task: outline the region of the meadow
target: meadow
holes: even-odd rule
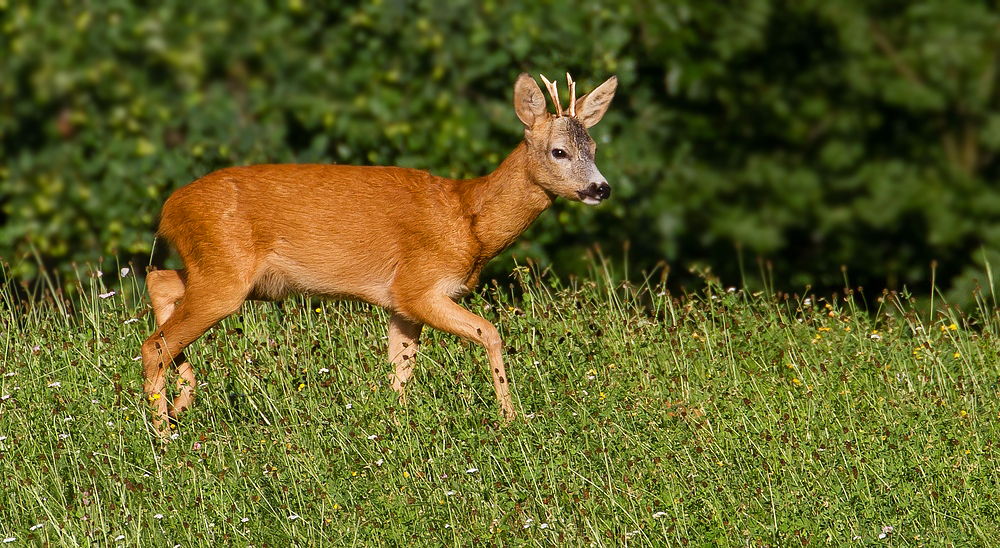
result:
[[[706,275],[702,286],[679,293],[665,290],[663,271],[639,285],[623,284],[598,261],[587,278],[564,280],[520,266],[514,284],[481,287],[465,304],[497,325],[504,339],[518,419],[507,425],[500,420],[482,348],[426,328],[417,371],[402,407],[387,383],[386,312],[363,304],[294,299],[279,303],[249,303],[188,350],[199,380],[197,404],[182,419],[171,442],[162,446],[150,433],[137,355],[153,324],[135,269],[120,272],[120,287],[107,288],[93,270],[79,274],[79,296],[67,300],[40,293],[32,305],[4,293],[0,303],[0,528],[1,545],[193,546],[578,545],[598,546],[989,545],[1000,541],[998,459],[1000,320],[993,297],[976,297],[977,307],[962,311],[938,300],[918,306],[910,294],[848,290],[831,296],[725,287]]]

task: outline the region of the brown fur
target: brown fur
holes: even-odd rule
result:
[[[407,168],[328,165],[259,165],[221,169],[177,190],[163,205],[159,230],[184,261],[185,270],[153,270],[146,279],[158,328],[142,345],[146,394],[153,408],[153,426],[161,436],[168,432],[164,419],[191,407],[196,386],[193,370],[182,353],[186,347],[248,299],[279,299],[294,293],[363,300],[386,308],[392,313],[389,324],[389,359],[396,367],[391,383],[403,401],[404,387],[411,376],[423,324],[475,341],[487,350],[498,403],[507,419],[514,416],[498,333],[492,324],[454,302],[474,288],[483,265],[515,240],[558,195],[581,201],[606,183],[593,162],[593,142],[582,127],[590,127],[602,117],[617,85],[614,77],[576,103],[578,118],[556,117],[546,112],[544,99],[535,81],[523,73],[515,85],[515,109],[525,125],[525,139],[491,175],[460,182]],[[170,363],[178,365],[178,394],[169,410],[165,398],[165,372]],[[552,157],[553,146],[565,150],[571,158],[558,160]]]

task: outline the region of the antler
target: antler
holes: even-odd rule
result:
[[[540,74],[540,76],[544,83],[549,93],[556,108],[556,116],[559,117],[563,115],[563,110],[558,96],[557,83],[554,81],[549,81],[545,76]],[[570,117],[576,117],[575,106],[576,99],[575,94],[576,84],[568,72],[566,74],[570,97],[568,113]]]
[[[576,101],[575,92],[575,83],[572,79],[569,73],[567,71],[566,75],[570,94],[569,113],[570,117],[576,117],[575,106]]]
[[[540,74],[540,76],[544,83],[549,93],[556,108],[556,116],[558,117],[563,115],[562,107],[559,98],[557,88],[557,83],[553,81],[549,81],[545,76]]]

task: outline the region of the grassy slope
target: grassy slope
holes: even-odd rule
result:
[[[490,301],[472,297],[467,305],[497,324],[505,339],[516,404],[524,418],[500,425],[483,351],[448,335],[425,330],[422,356],[406,407],[399,407],[386,381],[384,312],[353,303],[249,303],[189,351],[201,383],[198,403],[183,419],[177,439],[162,450],[147,433],[137,353],[151,326],[140,291],[130,274],[122,292],[103,299],[92,283],[72,320],[50,306],[26,309],[0,302],[0,536],[25,544],[196,545],[225,542],[286,547],[293,538],[304,545],[465,544],[475,540],[506,544],[678,545],[711,541],[721,545],[839,544],[886,542],[896,544],[989,544],[999,539],[997,322],[974,326],[960,317],[917,318],[902,299],[876,303],[878,315],[854,310],[859,295],[829,301],[747,295],[708,285],[700,294],[677,299],[658,290],[609,292],[599,280],[563,287],[521,271],[527,291],[517,307],[494,288]]]

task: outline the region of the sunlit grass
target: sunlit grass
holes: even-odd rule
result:
[[[250,302],[193,346],[189,354],[199,376],[198,400],[164,449],[149,433],[137,349],[152,327],[135,272],[126,272],[114,292],[81,270],[82,299],[19,304],[6,294],[0,308],[0,538],[11,545],[96,543],[100,545],[204,545],[214,543],[289,545],[469,544],[672,545],[715,543],[725,545],[860,544],[989,544],[998,537],[998,325],[990,303],[969,318],[950,307],[919,315],[904,294],[798,296],[749,292],[708,282],[697,294],[672,295],[657,284],[612,287],[603,270],[568,284],[519,268],[523,296],[513,301],[509,288],[491,287],[465,304],[497,325],[504,337],[519,419],[508,425],[500,423],[483,351],[452,336],[428,330],[407,407],[400,407],[386,380],[386,314],[364,304],[290,300],[280,304]]]

